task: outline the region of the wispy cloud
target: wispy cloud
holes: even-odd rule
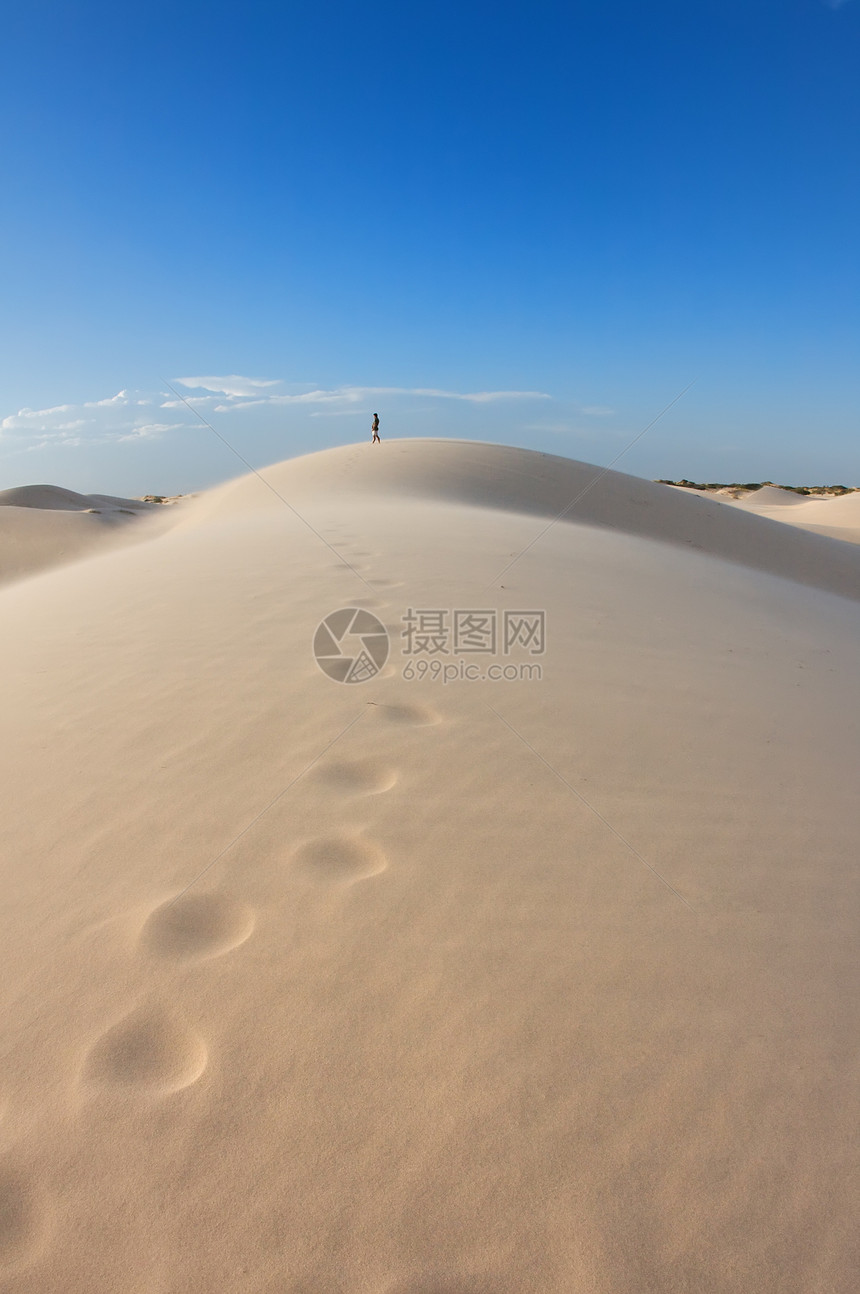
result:
[[[180,377],[173,380],[190,389],[200,389],[228,396],[239,397],[255,395],[262,389],[282,384],[276,379],[258,379],[236,375],[221,376]]]
[[[122,407],[130,404],[129,391],[122,390],[115,395],[98,401],[85,402],[83,407],[88,408],[101,408]]]
[[[510,400],[544,400],[552,398],[544,392],[502,390],[496,391],[458,392],[435,388],[408,388],[392,386],[344,386],[326,389],[320,388],[295,392],[261,393],[261,388],[282,385],[276,381],[235,377],[228,378],[181,378],[176,380],[190,389],[206,391],[207,395],[187,397],[190,404],[209,405],[216,413],[262,405],[282,406],[323,405],[355,405],[382,398],[403,398],[414,397],[461,401],[478,404]],[[183,402],[166,398],[162,408],[178,408]],[[229,398],[227,403],[218,398],[226,394]]]
[[[58,415],[68,414],[75,406],[71,405],[59,405],[40,410],[24,407],[15,414],[5,417],[0,424],[0,433],[13,431],[30,429],[43,421],[51,419],[55,421]]]
[[[186,423],[146,423],[137,426],[125,433],[114,437],[119,443],[123,442],[157,438],[170,431],[186,427]]]
[[[264,408],[305,410],[309,417],[349,416],[389,401],[436,400],[462,402],[476,406],[508,401],[547,401],[551,397],[544,392],[511,390],[459,392],[436,388],[346,385],[332,388],[312,388],[275,379],[233,376],[192,376],[174,379],[190,392],[183,401],[167,390],[121,390],[107,397],[34,409],[26,406],[0,420],[0,440],[6,453],[28,452],[51,447],[74,448],[83,445],[138,442],[197,425],[188,406],[214,414]]]
[[[607,417],[612,416],[616,411],[612,408],[607,406],[597,405],[590,405],[588,406],[582,406],[579,410],[580,414],[591,417]]]
[[[8,452],[33,452],[50,448],[77,448],[83,445],[130,442],[156,438],[186,425],[182,422],[157,421],[141,410],[140,406],[153,406],[159,394],[123,390],[110,397],[73,404],[63,404],[40,409],[24,407],[0,420],[0,441]]]
[[[512,400],[545,400],[551,398],[547,393],[536,391],[505,390],[461,393],[432,388],[364,387],[344,387],[331,392],[319,393],[328,398],[346,398],[352,400],[360,400],[367,397],[388,396],[412,396],[464,401],[478,404]]]

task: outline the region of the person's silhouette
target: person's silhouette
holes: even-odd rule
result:
[[[372,443],[381,443],[379,432],[379,416],[375,412],[373,416],[372,429],[373,434],[372,439]]]

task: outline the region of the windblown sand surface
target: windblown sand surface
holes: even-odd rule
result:
[[[84,495],[49,484],[0,490],[0,584],[29,575],[52,566],[66,564],[99,549],[147,537],[149,532],[128,525],[129,520],[153,514],[150,526],[163,523],[162,505],[104,495]]]
[[[860,545],[860,492],[839,496],[804,496],[774,486],[764,486],[738,498],[733,498],[722,492],[709,493],[706,498],[743,510],[748,513],[797,526],[812,532]],[[690,496],[693,492],[687,489],[678,492]]]
[[[800,496],[770,487],[764,488],[736,502],[734,505],[761,516],[786,522],[814,532],[860,545],[860,493],[820,498]]]
[[[625,1294],[702,1292],[844,1294],[856,1288],[858,802],[860,549],[663,486],[526,451],[449,441],[390,442],[332,450],[265,470],[230,484],[185,507],[168,533],[6,586],[2,591],[4,972],[0,989],[0,1287],[16,1294]],[[546,653],[498,658],[542,664],[542,682],[407,682],[398,631],[408,609],[546,610]],[[392,653],[382,673],[364,684],[337,685],[314,662],[310,645],[323,616],[359,605],[392,628]],[[544,528],[588,486],[567,520]]]

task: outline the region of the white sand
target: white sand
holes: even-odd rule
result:
[[[161,527],[167,519],[163,505],[99,494],[85,495],[51,485],[37,485],[0,491],[0,584],[16,580],[52,566],[66,564],[99,549],[149,537],[154,523]],[[151,518],[147,530],[127,524],[142,516]]]
[[[740,509],[748,513],[787,523],[815,533],[860,545],[860,491],[845,495],[815,496],[803,496],[774,486],[765,486],[735,498],[716,492],[707,497]],[[683,493],[693,494],[688,488]]]
[[[846,1294],[856,1288],[858,797],[857,641],[860,628],[860,549],[612,472],[499,577],[598,469],[509,448],[442,441],[391,442],[338,449],[267,469],[264,477],[336,548],[337,556],[254,476],[220,488],[185,508],[168,534],[6,586],[2,591],[4,974],[0,988],[0,1287],[18,1294],[245,1294],[688,1294],[702,1292]],[[323,615],[362,601],[396,631],[405,608],[546,609],[542,683],[407,683],[398,641],[382,676],[356,687],[333,684],[311,658],[310,641]]]
[[[823,497],[801,496],[764,486],[763,491],[756,492],[737,502],[747,510],[765,517],[788,522],[807,530],[860,545],[860,492],[840,496],[836,495]],[[771,495],[786,495],[793,505],[786,510],[781,499],[773,499]],[[767,497],[762,499],[756,496],[764,494],[767,489]]]

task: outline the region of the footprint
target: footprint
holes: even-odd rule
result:
[[[32,1257],[45,1231],[47,1221],[46,1212],[41,1194],[29,1177],[10,1157],[4,1157],[0,1162],[0,1270],[8,1269]]]
[[[104,1034],[89,1054],[85,1072],[88,1079],[101,1085],[159,1093],[176,1092],[195,1082],[206,1068],[209,1053],[201,1037],[158,1008],[138,1008]]]
[[[141,934],[140,943],[145,950],[162,957],[179,961],[196,960],[217,956],[238,946],[250,936],[255,924],[254,913],[250,908],[226,895],[214,893],[185,894],[151,912]]]
[[[388,790],[396,783],[397,775],[393,770],[368,759],[364,760],[335,762],[318,766],[314,778],[348,794],[357,795],[377,794]]]
[[[441,722],[441,716],[429,707],[414,704],[396,705],[386,705],[378,704],[373,707],[374,713],[383,720],[403,725],[420,726],[434,725]]]
[[[314,878],[332,882],[353,883],[381,873],[387,866],[387,860],[379,847],[361,839],[342,836],[317,839],[300,847],[294,857],[294,864],[299,871]]]

